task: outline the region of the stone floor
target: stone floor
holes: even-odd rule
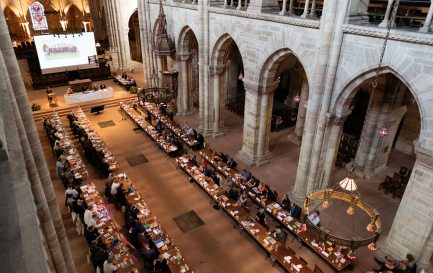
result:
[[[155,147],[154,143],[145,135],[132,131],[135,127],[130,120],[122,120],[117,108],[109,108],[99,115],[86,113],[94,128],[101,136],[118,160],[121,168],[131,177],[153,213],[157,217],[168,234],[174,239],[195,272],[205,273],[218,272],[236,273],[245,272],[283,272],[278,266],[273,267],[270,261],[265,259],[265,252],[245,233],[239,234],[239,230],[234,227],[232,219],[222,211],[214,210],[209,202],[209,197],[199,188],[189,183],[187,177],[177,168],[174,160]],[[270,149],[273,155],[272,162],[261,167],[249,168],[257,177],[277,190],[281,196],[293,187],[295,179],[300,147],[293,144],[287,138],[290,128],[271,134]],[[400,201],[377,191],[378,184],[386,174],[391,174],[402,166],[412,167],[413,160],[395,152],[391,156],[388,169],[382,174],[372,180],[356,179],[363,198],[381,213],[383,224],[383,232],[380,240],[384,239],[388,233]],[[69,215],[64,207],[64,189],[60,182],[55,179],[54,162],[47,138],[37,124],[57,195],[74,258],[77,266],[77,272],[93,272],[91,267],[86,262],[87,245],[84,239],[76,234]],[[242,138],[242,119],[225,111],[225,121],[230,130],[225,135],[214,139],[207,139],[207,145],[218,151],[223,151],[233,156],[240,150]],[[359,217],[347,217],[344,209],[338,213],[322,213],[322,222],[341,234],[364,231],[365,225]],[[173,219],[193,210],[205,224],[183,233]],[[292,242],[289,234],[289,244],[307,261],[310,268],[317,264],[326,272],[333,272],[329,267],[307,248],[303,247],[298,250],[300,246],[296,240]],[[364,272],[375,265],[372,253],[364,248],[357,251],[358,255],[355,269],[351,272]],[[99,177],[97,171],[88,164],[91,181],[97,185],[98,190],[102,191],[105,181]],[[121,213],[108,203],[107,207],[113,218],[120,227],[123,223]],[[131,166],[128,163],[127,158],[144,154],[148,162]],[[197,114],[175,118],[180,122],[187,120],[192,127],[197,125]],[[332,179],[335,183],[345,176],[345,170],[337,170]],[[116,126],[101,128],[96,123],[112,120]],[[240,168],[246,167],[242,162],[238,161]]]

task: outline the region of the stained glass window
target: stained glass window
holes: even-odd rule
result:
[[[46,18],[44,14],[44,8],[42,4],[38,2],[35,2],[30,5],[29,10],[32,23],[34,31],[35,30],[47,30],[48,26]]]

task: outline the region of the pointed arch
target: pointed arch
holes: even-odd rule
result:
[[[211,65],[216,66],[220,66],[224,64],[227,60],[229,54],[231,50],[230,50],[235,44],[239,49],[238,45],[234,39],[227,33],[225,33],[217,40],[212,50]],[[240,53],[242,59],[243,61],[244,57],[241,51],[238,52]]]
[[[340,91],[336,93],[337,95],[332,104],[330,108],[330,112],[339,115],[346,113],[350,111],[351,102],[356,94],[358,89],[364,84],[372,80],[375,75],[377,67],[371,67],[355,76],[344,84],[341,86],[344,86]],[[392,74],[406,86],[413,96],[419,108],[421,127],[420,136],[426,128],[425,119],[423,116],[424,111],[423,110],[423,105],[419,99],[416,92],[408,79],[407,79],[401,74],[391,66],[385,66],[380,69],[379,75]]]

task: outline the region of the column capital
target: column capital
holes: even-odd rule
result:
[[[327,113],[326,115],[328,119],[328,126],[341,125],[345,122],[348,116],[352,113],[352,109],[350,109],[344,112],[332,113]]]
[[[224,71],[225,67],[224,65],[212,65],[214,66],[209,66],[209,76],[217,75],[221,74]]]
[[[417,162],[425,167],[430,168],[428,169],[433,169],[433,151],[428,150],[420,146],[420,143],[416,141],[414,141],[416,157]]]
[[[190,53],[177,53],[176,56],[176,60],[180,62],[184,62],[188,61],[191,55],[191,51]]]

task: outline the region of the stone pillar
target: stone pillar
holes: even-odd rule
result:
[[[211,134],[210,114],[209,99],[209,56],[211,55],[209,51],[209,11],[208,13],[209,0],[201,0],[198,4],[198,18],[199,22],[201,22],[197,37],[199,46],[199,130],[205,137]]]
[[[403,259],[408,253],[413,254],[415,258],[419,257],[420,266],[431,266],[430,259],[433,253],[433,237],[431,236],[433,227],[433,215],[432,211],[433,205],[433,175],[433,151],[417,146],[416,151],[417,159],[413,168],[412,174],[407,185],[389,233],[384,243],[379,248],[383,254],[391,256],[397,259]]]
[[[213,66],[209,67],[210,72],[209,75],[212,79],[213,83],[213,137],[219,136],[224,134],[224,129],[222,125],[221,109],[224,107],[221,104],[221,77],[224,70],[224,66]]]
[[[350,1],[348,13],[347,17],[347,21],[350,23],[359,24],[368,23],[369,19],[368,15],[368,8],[370,0],[365,0],[361,1]]]
[[[279,10],[278,2],[274,0],[250,0],[250,2],[247,9],[248,12],[256,13],[271,12],[278,12]]]
[[[76,273],[74,264],[64,228],[62,219],[57,202],[49,172],[46,163],[33,117],[30,111],[26,91],[13,50],[11,46],[12,45],[3,13],[0,13],[0,50],[5,63],[1,63],[3,76],[6,87],[10,92],[10,101],[16,123],[15,127],[19,135],[19,143],[21,146],[22,157],[25,161],[25,165],[28,177],[27,178],[30,182],[36,206],[38,216],[56,272]],[[16,152],[13,147],[9,147],[12,151]]]
[[[248,165],[255,165],[260,166],[270,161],[271,155],[268,149],[269,145],[270,124],[271,120],[273,92],[258,93],[258,84],[250,82],[250,81],[244,78],[245,94],[245,105],[242,148],[238,155],[239,158]],[[279,84],[273,84],[276,85],[269,88],[273,91]]]
[[[305,74],[303,76],[302,75],[303,79],[301,90],[298,112],[295,128],[293,134],[289,135],[289,139],[294,143],[298,145],[301,145],[305,122],[307,109],[308,97],[309,92],[308,91],[308,83]]]
[[[386,11],[384,18],[384,20],[377,26],[385,28],[389,25],[388,24],[390,19],[390,15],[392,8],[394,0],[388,0],[388,3]],[[394,22],[392,22],[390,23],[394,25]]]
[[[312,0],[312,4],[311,9],[309,15],[310,17],[315,18],[317,17],[316,12],[316,0]]]
[[[293,8],[294,0],[290,0],[289,5],[289,9],[287,14],[290,15],[294,14],[293,13]]]
[[[316,184],[316,179],[320,179],[318,172],[325,128],[327,120],[326,114],[329,110],[335,79],[340,51],[343,37],[343,32],[342,28],[347,14],[348,1],[344,0],[328,1],[324,7],[321,19],[320,36],[317,58],[310,90],[306,119],[305,129],[304,130],[295,185],[290,195],[293,200],[299,205],[303,204],[304,197],[313,191]]]
[[[147,25],[146,14],[145,1],[138,1],[138,16],[139,20],[140,38],[141,52],[142,54],[144,79],[147,86],[148,85],[150,84],[151,74],[151,66],[150,61],[149,50],[150,42],[148,38],[148,34],[149,26]]]
[[[179,90],[177,99],[178,113],[182,115],[186,115],[191,113],[191,94],[190,90],[191,86],[188,83],[188,76],[190,72],[190,70],[188,67],[188,62],[190,58],[191,54],[177,54],[177,60],[180,64],[180,71],[179,71],[181,78],[181,82]]]
[[[279,14],[282,15],[286,15],[287,13],[287,0],[283,0],[283,3],[282,8]]]
[[[236,9],[239,10],[242,8],[242,0],[238,0],[238,5]]]
[[[344,116],[335,116],[330,118],[326,132],[326,138],[327,145],[324,145],[324,148],[322,152],[324,154],[323,179],[318,181],[319,183],[315,186],[319,189],[324,189],[330,187],[333,170],[334,170],[335,162],[337,156],[344,124],[345,120],[350,115],[350,111],[344,114]]]
[[[425,32],[423,33],[429,32],[430,28],[431,28],[433,13],[433,2],[431,2],[428,13],[423,26],[418,30],[421,32]]]
[[[309,5],[309,0],[306,0],[305,2],[303,14],[301,16],[302,18],[306,18],[308,16],[309,12],[308,13]]]

